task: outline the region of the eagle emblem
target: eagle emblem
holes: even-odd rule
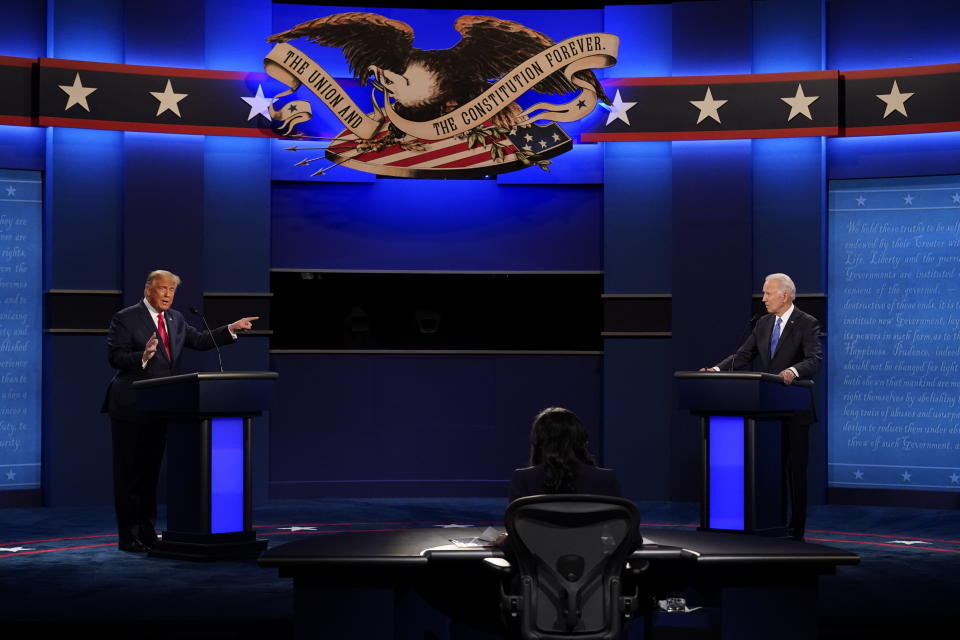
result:
[[[310,20],[267,39],[276,46],[264,62],[267,72],[291,88],[276,97],[280,99],[305,85],[348,127],[325,146],[325,158],[333,163],[383,175],[407,177],[467,177],[500,173],[536,165],[546,170],[552,157],[571,149],[572,141],[556,122],[570,122],[588,115],[599,101],[610,102],[592,69],[614,64],[618,39],[608,34],[585,34],[556,43],[546,35],[515,22],[487,16],[460,16],[453,25],[462,39],[450,49],[425,50],[414,47],[414,31],[408,24],[373,13],[347,12]],[[339,82],[289,42],[303,38],[318,45],[341,48],[353,78],[361,87],[370,86],[372,108],[360,108]],[[310,140],[293,129],[311,117],[311,104],[301,99],[269,110],[282,134],[301,140]],[[540,94],[570,97],[561,104],[541,102],[524,109],[515,100],[530,91]],[[331,167],[324,167],[312,175],[321,175]],[[316,157],[297,164],[310,164]]]

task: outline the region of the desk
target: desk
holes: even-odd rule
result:
[[[294,612],[297,637],[346,637],[387,639],[411,636],[410,625],[450,640],[494,637],[499,624],[497,576],[483,566],[482,558],[503,556],[498,549],[449,549],[449,539],[477,536],[483,528],[433,528],[383,532],[338,533],[296,541],[266,551],[258,561],[261,567],[278,569],[280,576],[294,579]],[[651,529],[642,531],[646,543],[631,555],[634,560],[647,560],[651,565],[644,577],[654,592],[667,592],[693,586],[720,609],[721,638],[815,638],[818,581],[820,576],[834,573],[837,566],[857,564],[858,555],[822,545],[732,533]]]

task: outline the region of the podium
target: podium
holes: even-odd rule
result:
[[[810,411],[813,406],[813,381],[797,380],[787,386],[778,375],[753,372],[705,372],[679,371],[674,373],[679,407],[701,417],[701,434],[703,477],[700,522],[700,529],[780,535],[785,533],[784,520],[785,489],[781,458],[780,425],[758,424],[766,421],[783,419],[802,411]]]
[[[267,541],[257,539],[252,527],[251,508],[251,419],[272,405],[276,372],[232,372],[228,373],[193,373],[134,382],[137,410],[160,416],[168,422],[167,464],[168,487],[167,506],[167,528],[162,533],[162,540],[150,552],[151,556],[198,560],[214,560],[257,556],[267,547]]]

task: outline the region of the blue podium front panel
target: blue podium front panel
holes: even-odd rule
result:
[[[709,421],[708,484],[709,506],[709,528],[717,529],[743,530],[745,526],[745,446],[744,442],[745,432],[744,418],[740,416],[710,416]]]
[[[245,476],[244,445],[244,418],[212,418],[211,423],[211,445],[210,512],[211,533],[223,533],[244,531],[244,510],[245,498],[244,494]]]

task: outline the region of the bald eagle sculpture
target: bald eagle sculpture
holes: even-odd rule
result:
[[[461,16],[453,27],[463,36],[459,43],[446,50],[423,50],[413,47],[414,31],[408,24],[373,13],[351,12],[336,14],[306,22],[267,38],[272,43],[286,42],[302,37],[321,45],[341,48],[355,78],[365,85],[372,75],[374,85],[393,99],[396,113],[407,120],[428,121],[454,110],[480,94],[507,72],[555,43],[547,36],[515,22],[484,16]],[[580,90],[558,71],[542,80],[532,88],[539,93],[564,94]],[[572,76],[590,84],[601,101],[610,102],[593,72],[583,69]],[[514,104],[499,115],[500,124],[511,124],[521,109]]]

